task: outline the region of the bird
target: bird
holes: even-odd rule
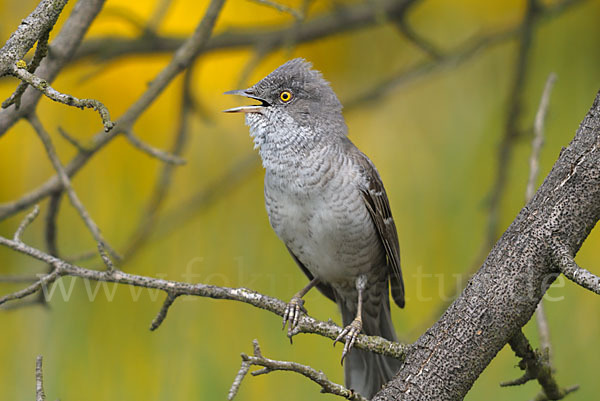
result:
[[[295,58],[284,63],[257,83],[246,89],[229,91],[224,94],[244,96],[258,103],[229,109],[224,112],[245,114],[245,120],[265,171],[264,198],[270,225],[310,282],[292,297],[284,311],[283,326],[288,325],[288,336],[298,324],[301,314],[305,312],[303,296],[314,287],[337,304],[341,312],[344,329],[333,343],[346,339],[342,355],[346,387],[370,399],[400,369],[400,360],[352,348],[359,333],[380,336],[392,341],[398,341],[390,315],[390,292],[396,305],[403,308],[405,304],[404,286],[401,269],[398,235],[387,195],[378,171],[372,161],[351,142],[340,103],[329,82],[304,58]]]

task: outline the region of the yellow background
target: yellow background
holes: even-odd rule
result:
[[[48,308],[39,306],[0,312],[0,399],[13,401],[33,399],[35,355],[43,354],[47,399],[78,400],[222,400],[240,366],[240,352],[252,352],[251,339],[258,339],[266,356],[308,364],[325,372],[331,380],[343,382],[339,359],[341,347],[332,348],[330,340],[306,334],[295,338],[292,347],[282,331],[279,317],[240,303],[187,297],[178,299],[157,332],[147,330],[165,296],[118,286],[111,301],[102,288],[94,301],[90,301],[86,284],[77,278],[68,302],[55,295]],[[486,230],[487,201],[496,170],[496,154],[504,126],[517,42],[510,41],[481,52],[464,64],[431,73],[345,114],[352,140],[375,162],[386,186],[398,229],[407,294],[407,308],[392,310],[398,336],[414,342],[460,279],[464,285]],[[240,115],[223,115],[220,110],[239,105],[239,99],[222,96],[222,92],[238,88],[239,75],[253,53],[250,49],[213,52],[197,61],[192,90],[209,119],[193,116],[185,167],[178,167],[164,212],[156,230],[139,254],[120,268],[128,272],[180,281],[187,279],[216,285],[243,286],[286,300],[307,282],[267,223],[262,194],[262,172],[257,154],[244,171],[244,179],[233,189],[219,195],[210,203],[177,215],[179,206],[193,194],[210,186],[239,161],[253,154],[251,140]],[[550,169],[562,146],[568,145],[600,86],[600,1],[589,1],[537,26],[532,43],[520,127],[530,127],[546,77],[553,71],[559,76],[551,97],[539,183]],[[262,60],[245,85],[249,86],[290,57],[304,56],[323,72],[344,104],[383,79],[427,59],[389,23],[278,51]],[[73,180],[75,189],[110,243],[121,250],[144,211],[161,163],[134,149],[124,138],[117,138],[96,155]],[[582,388],[568,400],[597,399],[600,326],[600,298],[560,278],[549,293],[556,301],[546,303],[559,382],[565,387],[578,383]],[[524,1],[426,0],[417,5],[409,17],[416,30],[444,49],[450,49],[467,39],[518,25],[524,12]],[[144,90],[147,84],[169,60],[169,55],[128,57],[104,64],[89,60],[72,64],[64,70],[52,86],[75,96],[101,99],[116,119]],[[0,139],[0,202],[12,201],[45,181],[54,172],[38,139],[29,126],[21,121]],[[101,129],[100,117],[91,110],[81,111],[41,98],[38,109],[65,164],[76,151],[57,134],[58,125],[84,142]],[[297,374],[277,372],[265,376],[245,378],[237,400],[275,400],[336,399],[318,392],[318,386]],[[530,400],[540,390],[536,383],[501,390],[497,383],[520,376],[515,356],[506,347],[478,379],[466,400]],[[168,149],[174,136],[180,102],[180,76],[134,125],[137,136],[158,147]],[[500,211],[500,230],[504,230],[523,206],[531,138],[527,134],[517,142]],[[234,27],[292,24],[292,17],[246,0],[228,0],[214,32]],[[145,21],[153,12],[156,2],[109,0],[87,36],[136,35],[138,30],[114,12],[123,9]],[[59,216],[59,249],[64,256],[95,248],[91,236],[65,198]],[[189,35],[206,9],[206,1],[174,0],[160,28],[161,33]],[[35,5],[35,0],[0,2],[0,33],[3,42]],[[0,275],[43,272],[43,265],[6,249],[0,249]],[[600,232],[593,231],[576,258],[580,265],[600,274]],[[306,297],[308,311],[319,319],[340,321],[335,305],[314,291]],[[42,216],[25,232],[25,242],[43,248]],[[0,234],[10,238],[24,213],[0,223]],[[0,97],[5,100],[16,87],[16,79],[0,79]],[[311,7],[311,16],[330,10],[334,2],[320,1]],[[525,327],[534,345],[538,343],[534,323]],[[1,295],[21,287],[1,284]],[[69,4],[60,21],[61,25],[74,4]],[[298,8],[300,0],[284,2]],[[61,281],[68,290],[70,277]],[[99,266],[97,260],[83,265]]]

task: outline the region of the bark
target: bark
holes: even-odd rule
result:
[[[76,4],[57,37],[50,43],[50,54],[43,60],[36,71],[36,75],[50,83],[55,79],[58,74],[67,64],[77,49],[89,27],[102,8],[105,0],[81,0]],[[21,118],[28,115],[35,109],[42,94],[29,86],[23,94],[20,107],[16,109],[15,105],[5,109],[0,110],[0,137]],[[40,17],[28,25],[30,30],[43,23],[45,16]],[[4,47],[0,52],[3,56]]]
[[[463,292],[436,323],[422,335],[407,352],[406,359],[400,371],[376,396],[373,400],[462,400],[477,378],[501,349],[528,322],[545,292],[558,274],[559,266],[572,259],[600,217],[600,91],[590,110],[584,119],[570,145],[562,150],[557,161],[535,195],[521,211],[493,248],[481,268],[472,278]],[[565,254],[571,257],[564,261]]]

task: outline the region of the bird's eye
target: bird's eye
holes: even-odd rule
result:
[[[279,96],[281,101],[285,103],[289,102],[292,98],[293,97],[291,92],[289,91],[282,91]]]

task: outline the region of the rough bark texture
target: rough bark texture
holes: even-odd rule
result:
[[[525,206],[494,247],[480,269],[469,282],[466,288],[435,325],[425,332],[408,352],[404,365],[394,379],[380,391],[373,400],[461,400],[467,393],[479,375],[508,341],[530,319],[543,295],[558,273],[561,251],[574,256],[600,217],[600,91],[592,107],[581,124],[572,142],[560,154],[558,160],[531,201]]]
[[[50,83],[54,80],[63,67],[67,64],[77,49],[89,27],[102,8],[105,0],[80,0],[75,6],[69,17],[65,22],[60,32],[51,43],[49,55],[41,63],[36,71],[36,75]],[[33,88],[28,87],[22,97],[20,108],[13,106],[0,110],[0,137],[21,118],[26,116],[34,110],[42,94]],[[35,20],[29,25],[34,26],[40,25],[40,20]],[[5,67],[0,63],[1,68]]]

